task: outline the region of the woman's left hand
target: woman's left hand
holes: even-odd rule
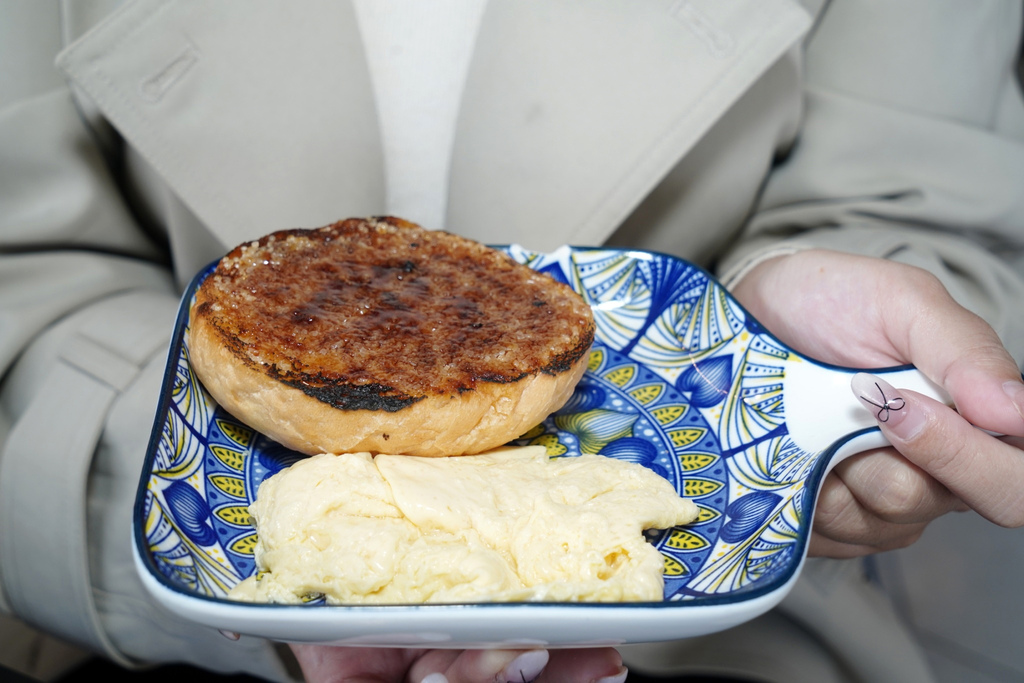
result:
[[[907,546],[916,540],[929,522],[951,511],[974,510],[994,523],[1010,527],[1024,526],[1024,398],[1020,371],[989,324],[957,304],[934,276],[920,269],[890,261],[821,250],[808,250],[762,262],[735,287],[734,295],[760,323],[793,349],[818,360],[848,367],[875,368],[911,363],[952,396],[956,410],[914,392],[881,384],[887,400],[903,399],[902,407],[878,425],[893,447],[856,454],[837,465],[827,477],[818,500],[809,552],[813,555],[850,557]],[[876,378],[860,377],[861,395],[879,402],[870,392]],[[978,427],[1008,436],[999,439],[982,431]]]
[[[540,683],[624,683],[627,672],[617,651],[612,648],[570,649],[549,651],[541,649],[527,650],[445,650],[339,647],[291,644],[291,648],[299,662],[307,683],[521,683],[533,681]]]

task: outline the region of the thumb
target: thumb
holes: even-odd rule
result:
[[[936,282],[937,287],[924,297],[927,301],[914,300],[914,310],[901,311],[890,319],[897,320],[904,316],[912,322],[894,342],[906,358],[911,359],[915,366],[949,393],[958,412],[973,425],[1001,434],[1024,436],[1024,388],[1019,367],[1003,345],[995,330],[977,315],[957,304],[943,287]]]

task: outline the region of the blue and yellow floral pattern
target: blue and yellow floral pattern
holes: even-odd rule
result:
[[[806,542],[805,522],[811,510],[822,457],[799,450],[788,437],[782,388],[784,362],[791,352],[769,335],[704,271],[682,260],[649,252],[566,248],[544,255],[514,246],[505,249],[513,258],[571,285],[592,305],[597,323],[597,339],[589,355],[588,371],[567,404],[514,443],[544,445],[553,458],[595,453],[639,463],[659,473],[699,506],[701,516],[688,526],[650,533],[649,539],[663,553],[666,601],[727,601],[772,588],[787,578]],[[192,373],[182,339],[186,316],[181,315],[164,394],[136,513],[148,563],[169,584],[187,593],[217,598],[255,570],[253,555],[256,537],[247,510],[261,481],[300,457],[235,420],[216,405]]]

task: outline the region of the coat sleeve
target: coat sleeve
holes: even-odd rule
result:
[[[163,662],[185,662],[224,672],[243,671],[271,679],[289,678],[271,643],[256,639],[228,640],[215,631],[183,622],[149,601],[134,569],[130,534],[132,508],[150,433],[179,296],[159,237],[147,233],[133,215],[92,129],[85,122],[69,88],[39,66],[47,39],[4,40],[0,40],[0,227],[0,610],[44,632],[130,666]],[[44,58],[52,70],[53,50]]]
[[[1017,70],[1022,20],[1020,3],[960,3],[923,0],[894,4],[836,0],[826,4],[805,47],[805,120],[795,146],[771,174],[744,238],[721,264],[722,280],[732,284],[751,266],[767,256],[808,247],[827,248],[900,261],[927,269],[940,278],[955,299],[983,317],[994,327],[1016,359],[1024,362],[1024,319],[1019,310],[1024,296],[1024,192],[1024,110]]]

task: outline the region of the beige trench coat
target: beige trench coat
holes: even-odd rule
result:
[[[130,513],[176,304],[183,282],[229,247],[274,229],[319,226],[342,217],[386,213],[387,193],[373,93],[356,18],[348,3],[323,0],[207,4],[192,0],[6,2],[0,28],[0,342],[0,606],[31,625],[126,663],[175,660],[280,679],[288,675],[267,643],[247,638],[235,643],[172,618],[146,599],[130,562]],[[865,0],[797,3],[793,0],[601,0],[490,0],[484,13],[461,104],[452,156],[446,222],[443,228],[491,243],[515,242],[543,251],[564,243],[624,245],[670,252],[716,269],[728,283],[765,255],[814,245],[893,259],[926,267],[941,278],[956,298],[991,322],[1018,359],[1024,358],[1022,247],[1024,243],[1024,108],[1012,71],[1022,21],[1019,3],[912,0],[880,7]]]

